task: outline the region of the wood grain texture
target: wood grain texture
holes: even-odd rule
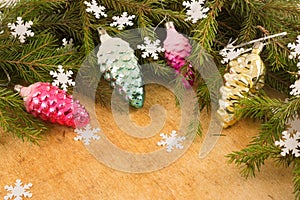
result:
[[[259,123],[244,119],[231,128],[222,131],[225,136],[220,137],[213,151],[205,159],[199,159],[198,155],[203,139],[197,136],[187,152],[175,162],[163,169],[149,173],[134,174],[117,171],[106,166],[93,157],[81,142],[72,140],[76,135],[72,129],[54,125],[52,129],[45,136],[45,141],[41,141],[39,146],[24,143],[8,135],[1,137],[0,153],[1,157],[0,168],[0,199],[7,194],[3,187],[7,184],[13,184],[16,179],[20,179],[25,183],[31,182],[34,186],[30,189],[33,195],[32,199],[47,200],[74,199],[97,199],[127,200],[131,199],[140,200],[156,199],[169,200],[177,199],[202,200],[288,200],[293,199],[292,170],[288,168],[278,168],[271,162],[267,162],[256,178],[245,179],[240,176],[239,171],[234,165],[228,164],[225,155],[235,150],[239,150],[246,146],[251,139],[258,131]],[[157,86],[150,86],[146,88],[147,96],[144,108],[137,111],[131,111],[132,120],[141,125],[149,124],[148,108],[157,103],[164,106],[168,112],[166,123],[161,132],[167,133],[177,128],[180,109],[176,107],[173,95],[165,89]],[[151,145],[159,140],[159,135],[153,137],[146,141],[130,137],[117,128],[109,109],[96,105],[97,118],[104,132],[111,141],[120,148],[134,152],[150,152],[158,149],[157,145]],[[204,136],[208,127],[210,116],[203,111],[201,118]]]

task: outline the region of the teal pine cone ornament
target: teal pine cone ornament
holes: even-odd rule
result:
[[[106,80],[110,82],[112,88],[117,88],[120,95],[122,95],[125,100],[129,102],[130,105],[136,108],[140,108],[143,107],[144,101],[144,85],[141,72],[140,65],[138,64],[138,60],[134,53],[134,51],[127,42],[121,39],[116,37],[112,37],[104,30],[99,30],[101,44],[98,51],[97,55],[98,59],[98,63],[100,66],[100,70]]]

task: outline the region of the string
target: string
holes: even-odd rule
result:
[[[10,84],[11,80],[9,73],[6,71],[7,70],[3,68],[3,70],[7,77],[7,83],[3,84],[0,84],[0,86],[8,86]]]
[[[160,25],[167,19],[167,15],[165,15],[165,17],[156,25],[158,26],[154,26],[156,27],[153,29],[154,33],[159,26]]]
[[[283,36],[287,35],[287,32],[281,32],[283,33],[273,34],[275,35],[266,36],[262,38],[257,39],[244,43],[240,44],[236,46],[233,46],[233,45],[237,40],[237,39],[225,47],[225,48],[229,49],[227,48],[235,48],[233,49],[241,47],[254,43],[262,41],[276,37]],[[269,41],[268,43],[264,43],[264,45],[269,44]]]
[[[153,38],[155,33],[155,32],[160,25],[167,19],[167,15],[165,15],[163,19],[154,27],[153,32]],[[163,4],[163,0],[161,0],[160,3],[163,10],[165,9]]]

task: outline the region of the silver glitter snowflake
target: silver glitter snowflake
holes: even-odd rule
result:
[[[296,134],[292,135],[287,131],[283,131],[285,132],[282,132],[282,140],[276,141],[275,140],[275,145],[278,146],[280,146],[282,151],[281,154],[283,156],[287,156],[285,155],[290,154],[290,152],[296,156],[294,157],[299,157],[300,155],[300,149],[299,151],[300,145],[299,141],[300,139],[300,132],[298,131],[297,130]]]
[[[91,4],[90,2],[84,1],[84,4],[87,5],[88,9],[87,7],[86,11],[94,14],[97,19],[100,19],[100,16],[107,17],[107,13],[106,15],[104,11],[106,9],[105,7],[100,5],[99,7],[96,1],[97,0],[92,0]]]
[[[295,43],[290,43],[288,44],[288,48],[290,48],[292,50],[289,56],[290,59],[297,58],[299,61],[300,59],[300,35],[298,35]],[[297,66],[300,67],[300,62],[299,63],[298,61]]]
[[[160,44],[161,41],[157,39],[157,40],[153,42],[147,37],[145,37],[144,40],[144,44],[142,45],[137,45],[137,48],[143,50],[142,57],[145,58],[151,56],[154,60],[158,59],[158,53],[163,52],[164,52],[164,48],[161,47]]]
[[[22,17],[17,17],[17,19],[16,24],[12,23],[8,23],[8,27],[12,30],[11,34],[16,38],[18,37],[21,43],[24,43],[27,36],[28,37],[33,37],[35,33],[28,29],[33,25],[33,23],[32,21],[25,22],[22,19]]]
[[[23,187],[22,183],[23,184],[21,180],[19,179],[15,181],[15,186],[9,185],[11,186],[7,185],[3,188],[9,192],[11,192],[4,196],[4,200],[6,200],[14,198],[14,200],[22,200],[22,196],[27,197],[32,197],[32,193],[29,191],[28,191],[32,185],[31,183],[25,184]]]
[[[72,48],[74,44],[73,45],[73,40],[71,37],[69,41],[65,38],[62,40],[62,46],[63,44],[64,48],[71,49]]]
[[[246,51],[242,48],[237,49],[233,48],[225,48],[220,51],[220,55],[223,56],[223,60],[220,62],[223,64],[225,64],[236,58],[240,55]]]
[[[290,94],[296,96],[300,95],[300,79],[299,79],[295,81],[296,82],[289,87],[292,89],[292,91],[291,89]]]
[[[75,132],[79,135],[75,137],[74,140],[79,141],[77,140],[81,140],[85,143],[83,144],[89,145],[92,139],[95,140],[99,140],[100,138],[101,137],[95,134],[96,133],[100,131],[100,128],[96,128],[92,129],[91,128],[90,124],[87,125],[83,128],[85,129],[75,129]]]
[[[135,18],[135,15],[128,15],[128,13],[126,12],[122,12],[124,13],[120,16],[114,16],[111,18],[115,21],[109,25],[112,26],[117,26],[118,28],[118,30],[122,30],[126,27],[124,26],[133,26],[133,22],[131,20]]]
[[[204,6],[205,2],[204,0],[200,0],[196,1],[197,0],[192,0],[191,2],[187,1],[184,1],[183,4],[187,9],[188,7],[187,14],[189,17],[185,20],[192,20],[192,23],[196,23],[199,19],[202,19],[207,17],[207,13],[209,10],[209,8],[205,7]]]
[[[50,71],[50,75],[54,78],[56,78],[52,84],[52,85],[56,86],[60,86],[61,84],[61,88],[66,91],[67,91],[68,85],[71,86],[75,86],[75,82],[71,79],[70,79],[73,73],[71,70],[65,72],[62,65],[58,65],[58,69],[56,73],[56,71]]]
[[[184,141],[187,138],[183,137],[185,136],[177,137],[177,134],[175,130],[173,130],[169,137],[168,135],[163,133],[159,135],[162,137],[162,140],[157,143],[157,145],[162,146],[166,146],[167,152],[172,152],[172,150],[176,147],[178,149],[182,149],[184,148],[182,144],[180,142]]]

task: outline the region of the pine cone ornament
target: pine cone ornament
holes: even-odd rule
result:
[[[165,51],[165,58],[166,60],[168,65],[174,69],[175,69],[177,74],[183,73],[184,78],[182,80],[183,83],[186,88],[188,88],[194,84],[195,74],[191,64],[186,61],[186,59],[191,53],[192,47],[187,38],[177,32],[173,23],[174,22],[167,22],[165,26],[166,26],[167,32],[167,36],[163,43]],[[182,73],[181,71],[183,66],[186,66],[186,71],[185,69]]]
[[[74,128],[87,126],[90,120],[89,115],[85,108],[77,101],[73,99],[72,95],[67,94],[66,91],[60,89],[56,86],[54,86],[49,83],[38,82],[26,87],[18,85],[15,86],[15,90],[19,91],[20,95],[23,99],[26,110],[34,116],[43,120],[48,121],[52,123],[56,123]]]
[[[234,113],[240,99],[249,96],[254,95],[257,90],[261,89],[264,85],[265,66],[259,55],[263,48],[263,43],[255,43],[252,52],[249,54],[244,54],[233,60],[229,64],[229,73],[224,74],[225,86],[220,87],[220,91],[222,96],[219,102],[219,108],[217,113],[222,122],[223,127],[226,128],[236,123],[237,121]]]
[[[141,108],[144,103],[144,90],[142,77],[140,67],[138,60],[134,53],[134,51],[127,42],[119,38],[114,38],[108,35],[105,30],[99,30],[101,43],[97,55],[101,73],[103,73],[106,80],[110,82],[112,88],[117,88],[120,95],[122,95],[126,101],[128,101],[130,105],[136,108]]]

